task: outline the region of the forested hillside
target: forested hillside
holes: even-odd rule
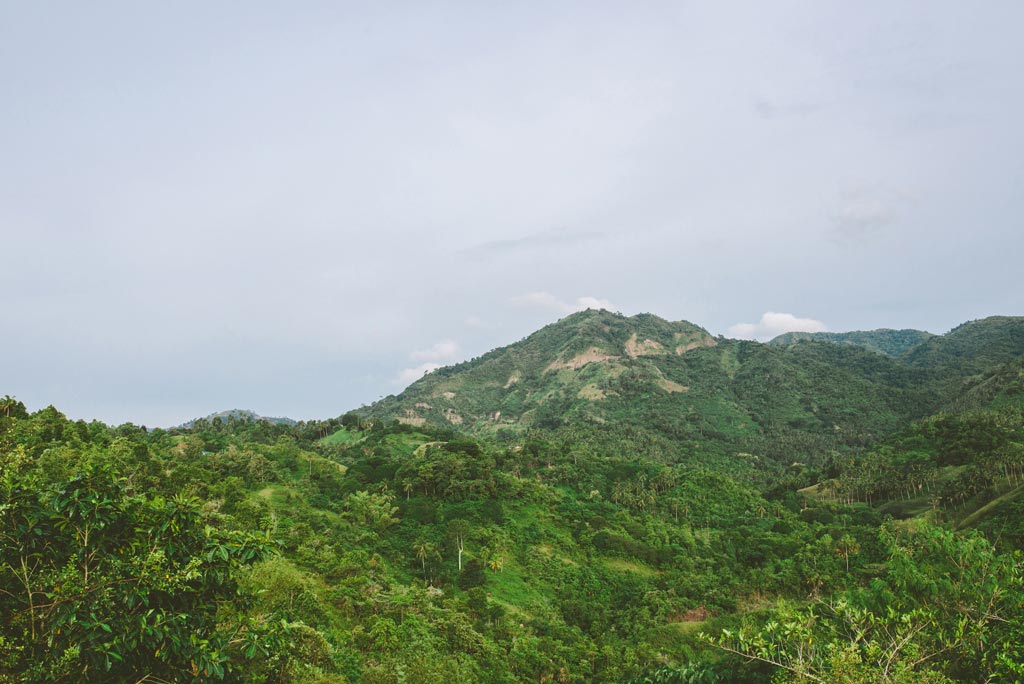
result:
[[[835,344],[856,346],[881,353],[891,357],[898,357],[924,341],[934,336],[932,333],[911,329],[896,330],[888,329],[839,333],[821,332],[812,333],[806,332],[795,332],[785,333],[770,340],[767,344],[775,346],[787,346],[803,341],[817,341]]]
[[[925,341],[898,358],[848,345],[811,340],[780,347],[713,337],[692,324],[590,311],[572,315],[516,344],[426,376],[401,395],[333,420],[279,424],[234,413],[168,431],[69,420],[52,406],[32,413],[9,396],[0,405],[0,682],[688,682],[978,683],[1019,681],[1024,677],[1022,560],[1024,495],[1024,377],[1019,319],[986,319]]]

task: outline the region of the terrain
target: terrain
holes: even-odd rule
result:
[[[282,424],[245,415],[213,416],[170,431],[69,420],[52,406],[32,413],[10,396],[0,406],[0,682],[201,681],[264,682],[811,682],[927,684],[1021,680],[1024,614],[1021,558],[1024,530],[1024,318],[996,317],[966,323],[941,336],[889,330],[759,343],[718,338],[692,323],[584,310],[473,360],[429,373],[398,395],[331,420]]]
[[[817,341],[835,344],[856,346],[897,358],[922,342],[934,336],[932,333],[911,329],[896,330],[888,329],[878,329],[870,331],[857,331],[841,333],[819,332],[815,333],[805,332],[795,332],[785,333],[770,340],[767,344],[777,346],[787,346],[803,341]]]
[[[256,421],[265,420],[273,424],[280,424],[293,425],[298,421],[285,417],[270,417],[259,415],[255,411],[242,409],[231,409],[210,414],[204,417],[203,420],[210,421],[219,420],[227,423],[230,419]],[[181,428],[190,428],[194,426],[199,419],[192,419],[179,426]]]

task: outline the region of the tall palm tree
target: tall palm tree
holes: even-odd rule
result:
[[[6,417],[10,417],[11,413],[15,410],[19,402],[9,395],[5,395],[0,401],[0,410]]]
[[[425,582],[427,579],[425,562],[427,557],[431,557],[437,555],[437,551],[433,545],[423,540],[417,540],[414,544],[413,549],[417,558],[421,560],[421,564],[424,580]]]

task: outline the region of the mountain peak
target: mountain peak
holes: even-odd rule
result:
[[[542,423],[546,415],[553,421],[562,413],[576,410],[600,420],[601,408],[593,405],[606,399],[619,401],[639,387],[661,395],[684,392],[688,389],[678,359],[717,345],[719,341],[706,330],[688,321],[670,321],[648,312],[630,316],[601,309],[590,309],[573,313],[542,328],[518,342],[493,350],[473,360],[436,370],[413,383],[397,397],[389,397],[371,407],[369,415],[417,425],[422,423],[447,424],[464,430],[485,431],[510,428],[515,430]]]

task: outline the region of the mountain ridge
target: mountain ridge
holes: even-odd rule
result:
[[[511,441],[531,431],[580,434],[600,443],[601,450],[640,449],[650,457],[675,460],[699,457],[735,464],[741,458],[822,464],[946,407],[976,382],[979,375],[1024,354],[1024,317],[996,317],[959,326],[943,336],[930,336],[897,357],[857,344],[812,340],[791,344],[770,344],[724,338],[688,321],[669,321],[649,313],[628,316],[603,310],[589,310],[569,315],[509,345],[496,348],[476,358],[429,373],[398,394],[386,397],[360,412],[367,418],[457,430],[471,435]],[[629,425],[630,438],[609,426]]]
[[[766,343],[775,346],[786,346],[806,341],[812,341],[857,346],[895,358],[899,357],[921,343],[935,336],[932,332],[913,329],[901,329],[882,328],[868,331],[830,332],[791,332],[780,334]]]

